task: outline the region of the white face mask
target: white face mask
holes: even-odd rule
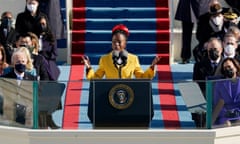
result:
[[[37,10],[37,6],[39,5],[35,4],[27,4],[27,9],[31,12],[35,13]]]
[[[234,56],[235,54],[235,49],[233,45],[229,44],[228,45],[224,47],[224,51],[227,56]]]
[[[214,23],[214,24],[219,25],[220,25],[224,22],[223,21],[222,17],[218,16],[217,16],[213,18],[212,19]]]

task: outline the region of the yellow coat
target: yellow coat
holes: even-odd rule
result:
[[[105,55],[100,58],[99,65],[98,69],[97,69],[95,73],[93,69],[88,70],[87,75],[86,74],[87,79],[99,79],[104,77],[108,79],[115,79],[119,78],[119,74],[118,69],[114,66],[112,58],[112,53],[108,53],[110,54]],[[135,76],[135,78],[141,78],[151,79],[154,77],[155,73],[151,68],[148,68],[145,72],[141,69],[138,58],[137,56],[129,53],[128,54],[127,64],[123,67],[121,72],[122,78],[127,79],[134,78],[133,76]]]

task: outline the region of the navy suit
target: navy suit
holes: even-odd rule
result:
[[[209,58],[206,58],[201,61],[194,64],[193,75],[193,80],[196,80],[199,85],[201,90],[204,95],[205,95],[205,83],[206,79],[210,76],[215,76],[216,70],[220,68],[218,67],[221,67],[221,64],[223,60],[223,58],[221,58],[220,62],[219,60],[218,66],[215,68],[213,67]]]
[[[14,69],[10,69],[12,70],[8,73],[1,76],[2,77],[6,78],[10,78],[17,79],[17,75],[15,74]],[[36,77],[26,72],[24,74],[23,80],[33,80],[31,81],[36,80],[37,80]]]

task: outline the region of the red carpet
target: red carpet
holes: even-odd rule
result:
[[[163,118],[164,126],[166,128],[176,128],[180,127],[180,125],[177,108],[176,103],[176,102],[172,80],[171,70],[169,64],[169,59],[170,53],[169,49],[170,45],[170,34],[169,27],[170,29],[169,9],[169,5],[167,0],[156,0],[156,7],[157,29],[157,56],[161,56],[160,65],[158,65],[158,81],[159,79],[158,85],[160,97],[160,105]]]
[[[84,54],[85,44],[86,23],[85,14],[86,16],[85,4],[85,0],[73,0],[73,7],[72,11],[73,15],[72,22],[72,37],[71,62],[72,65],[79,65],[80,63],[79,58],[80,60],[80,56]]]
[[[180,124],[176,102],[172,80],[171,70],[169,65],[158,65],[158,78],[159,82],[158,85],[160,96],[160,105],[164,123],[164,127],[167,128],[179,128],[180,126]]]
[[[169,56],[170,35],[170,30],[169,32],[170,24],[169,13],[168,0],[156,0],[156,29],[157,37],[156,41],[157,45],[157,55],[160,56],[161,56],[161,60],[159,64],[163,64],[164,65],[169,64]]]
[[[70,76],[68,85],[66,93],[65,104],[64,108],[63,121],[63,126],[62,124],[63,129],[78,129],[79,116],[80,106],[81,90],[82,86],[82,82],[84,71],[84,65],[72,65],[71,68]]]
[[[82,86],[82,82],[84,71],[84,65],[81,65],[80,58],[84,53],[85,37],[85,0],[83,1],[77,0],[73,0],[73,4],[72,29],[72,47],[71,52],[72,50],[71,59],[71,65],[72,63],[71,69],[68,86],[67,88],[65,102],[63,118],[63,123],[62,127],[65,129],[78,129],[79,118],[80,104],[81,92]]]

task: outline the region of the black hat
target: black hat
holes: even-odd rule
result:
[[[222,6],[218,3],[212,3],[214,4],[210,5],[209,13],[212,15],[214,15],[222,12]]]

